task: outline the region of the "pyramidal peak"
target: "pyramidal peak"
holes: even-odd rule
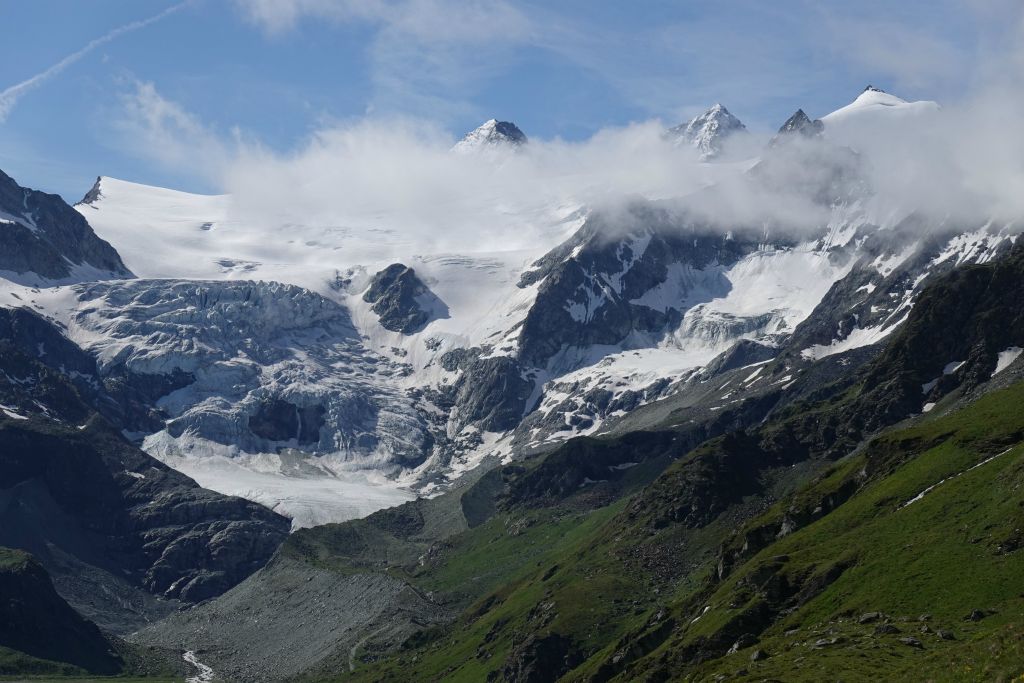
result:
[[[500,147],[517,147],[526,143],[529,139],[513,122],[490,119],[474,130],[468,133],[452,147],[453,151],[462,152],[468,152],[473,150]]]
[[[666,131],[666,136],[675,146],[693,146],[699,151],[702,161],[714,158],[720,154],[725,140],[734,134],[746,131],[746,126],[720,103],[716,103],[703,113],[693,118],[687,123],[678,125]]]
[[[779,129],[777,133],[771,140],[770,145],[773,146],[793,136],[799,136],[807,138],[816,137],[820,135],[824,127],[822,121],[817,119],[812,120],[802,109],[798,109],[795,113],[788,118]]]

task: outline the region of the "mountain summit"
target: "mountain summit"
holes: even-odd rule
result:
[[[823,117],[822,120],[827,127],[844,119],[860,117],[866,114],[871,118],[879,115],[887,117],[898,116],[917,116],[930,114],[939,110],[939,105],[932,101],[922,101],[910,102],[869,84],[851,103]]]
[[[783,140],[795,135],[799,135],[808,138],[817,136],[821,134],[824,128],[822,121],[817,119],[811,120],[802,109],[798,109],[794,114],[790,116],[780,128],[775,136],[771,140],[770,145],[774,146]]]
[[[517,147],[524,144],[528,141],[527,136],[512,122],[490,119],[479,127],[465,135],[452,149],[459,152],[465,152],[478,149],[506,146]]]
[[[686,124],[681,124],[670,129],[666,132],[666,136],[677,146],[691,145],[699,150],[702,160],[710,159],[720,154],[724,140],[736,133],[746,131],[745,125],[722,105],[717,103],[705,112],[695,117]]]

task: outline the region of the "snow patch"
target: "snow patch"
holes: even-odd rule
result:
[[[882,325],[865,328],[855,327],[845,339],[835,340],[830,345],[814,345],[801,351],[801,356],[806,359],[813,360],[819,360],[826,357],[877,343],[893,332],[903,320],[898,323],[890,325]]]
[[[1012,451],[1014,447],[1011,447],[1002,452],[992,456],[960,472],[945,478],[936,483],[924,489],[912,498],[900,505],[898,509],[902,509],[924,498],[930,492],[942,484],[946,482],[961,476],[990,462]]]
[[[1005,350],[998,353],[997,362],[996,367],[991,376],[993,377],[1007,368],[1019,357],[1024,349],[1016,346],[1012,346]]]
[[[27,420],[28,417],[17,412],[14,408],[2,405],[0,405],[0,410],[8,417],[12,419],[19,420]]]

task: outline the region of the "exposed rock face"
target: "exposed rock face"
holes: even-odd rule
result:
[[[513,683],[540,683],[556,679],[579,665],[584,658],[578,647],[570,639],[555,633],[544,636],[531,636],[510,654],[501,673],[501,679]]]
[[[757,341],[746,339],[742,339],[731,347],[717,356],[705,366],[701,373],[705,377],[713,377],[725,372],[735,369],[749,366],[772,359],[778,354],[779,349]]]
[[[112,246],[98,237],[82,216],[59,197],[22,187],[0,170],[0,271],[10,271],[8,278],[34,284],[42,280],[92,279],[98,276],[112,278],[132,276]]]
[[[745,132],[745,125],[720,104],[716,104],[705,112],[695,117],[687,123],[670,128],[665,134],[676,146],[687,145],[693,146],[700,152],[701,158],[705,160],[713,158],[720,154],[727,139],[735,134]]]
[[[955,389],[970,390],[997,375],[1000,352],[1024,347],[1024,311],[1020,303],[1024,298],[1024,246],[1017,245],[1004,257],[988,263],[952,270],[935,279],[916,301],[905,324],[896,332],[886,349],[868,371],[866,383],[874,400],[867,421],[874,424],[894,416],[898,419],[923,410],[923,404],[937,401]]]
[[[793,136],[800,136],[806,138],[813,138],[821,135],[824,129],[824,125],[819,119],[811,120],[802,109],[798,109],[780,128],[776,135],[773,137],[770,144],[775,145],[780,143]]]
[[[0,542],[34,552],[41,561],[59,570],[65,554],[118,575],[156,595],[192,602],[218,595],[263,565],[286,535],[289,523],[283,518],[254,503],[201,489],[194,482],[142,453],[99,424],[89,424],[83,429],[60,427],[31,418],[27,420],[5,419],[0,425],[0,484],[4,506]]]
[[[544,367],[564,348],[622,344],[634,335],[639,345],[648,345],[679,325],[684,311],[701,302],[726,294],[729,286],[721,271],[757,247],[756,239],[729,236],[716,229],[702,229],[699,224],[676,219],[669,212],[652,205],[636,205],[630,209],[632,229],[622,240],[604,236],[615,234],[616,227],[603,216],[594,216],[575,236],[539,261],[521,278],[521,288],[542,280],[535,302],[524,320],[519,338],[519,357],[525,364]]]
[[[301,446],[315,445],[319,440],[320,430],[324,423],[324,407],[319,405],[300,407],[280,399],[270,399],[260,404],[255,414],[249,417],[249,427],[255,435],[273,441],[286,441],[293,440]]]
[[[378,314],[381,326],[388,330],[408,334],[420,331],[430,320],[440,317],[447,317],[447,309],[444,305],[417,276],[412,268],[396,263],[375,274],[363,296],[363,300],[372,304],[372,310]]]
[[[28,308],[0,309],[0,349],[6,350],[0,363],[10,377],[32,378],[32,392],[26,391],[25,385],[16,383],[0,383],[0,402],[19,411],[38,412],[40,404],[46,407],[46,415],[71,422],[85,420],[89,410],[94,409],[120,428],[132,431],[145,428],[158,429],[164,420],[152,402],[164,394],[192,381],[178,376],[147,376],[131,380],[121,375],[102,380],[94,358],[68,339],[57,327]],[[40,365],[52,372],[42,373]]]
[[[476,358],[467,364],[457,385],[457,404],[459,408],[458,420],[463,425],[476,424],[481,430],[499,432],[514,428],[522,418],[526,408],[526,402],[533,388],[533,382],[523,379],[521,368],[517,361],[508,357]]]
[[[93,185],[90,189],[76,205],[89,205],[93,204],[104,196],[101,189],[102,177],[97,177],[97,178]]]
[[[53,575],[58,589],[70,602],[100,624],[116,630],[132,630],[156,607],[145,604],[145,593],[190,602],[216,596],[262,566],[287,534],[289,521],[259,505],[199,488],[195,482],[135,448],[95,409],[102,406],[117,418],[119,403],[108,394],[89,366],[90,360],[39,317],[25,310],[0,310],[0,515],[0,544],[31,551]],[[122,590],[122,599],[108,599]]]
[[[472,425],[483,431],[499,432],[515,428],[523,418],[534,384],[532,380],[525,378],[522,366],[516,359],[508,356],[483,357],[481,348],[455,349],[445,354],[440,360],[443,367],[450,372],[459,372],[458,378],[449,388],[449,401],[455,408],[450,420],[449,431],[459,432],[466,426]]]

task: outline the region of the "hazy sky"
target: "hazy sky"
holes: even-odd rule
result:
[[[738,0],[717,2],[568,0],[551,2],[447,0],[192,0],[178,4],[164,0],[0,0],[0,17],[6,30],[0,53],[0,167],[22,183],[78,200],[97,174],[197,191],[223,189],[221,167],[239,144],[280,157],[300,152],[320,131],[375,122],[411,121],[453,139],[490,117],[513,120],[532,138],[579,141],[607,128],[656,119],[672,125],[720,101],[757,133],[772,130],[799,106],[818,117],[847,103],[869,82],[909,99],[958,100],[1018,63],[997,60],[1018,36],[1022,4],[1014,0],[927,0],[835,2]]]

